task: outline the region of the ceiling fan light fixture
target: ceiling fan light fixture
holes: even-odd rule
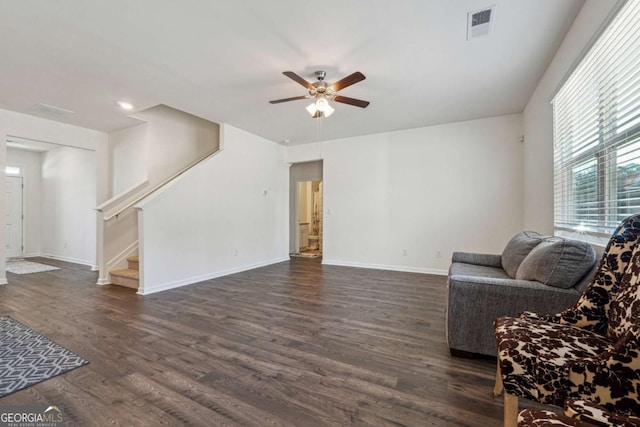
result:
[[[317,109],[315,101],[306,107],[306,109],[311,116],[314,116],[316,113],[318,109]]]
[[[312,117],[329,117],[335,110],[329,103],[325,98],[319,98],[313,103],[307,106],[306,109]]]
[[[324,114],[327,118],[328,117],[333,114],[333,112],[336,110],[332,107],[327,103],[327,104],[324,110]]]

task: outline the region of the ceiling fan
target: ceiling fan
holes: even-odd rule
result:
[[[272,104],[305,99],[315,99],[313,103],[306,107],[307,111],[315,118],[330,116],[335,110],[329,104],[329,100],[364,108],[370,105],[368,101],[342,96],[337,94],[338,91],[361,81],[366,78],[361,72],[356,72],[332,84],[325,82],[326,71],[316,71],[315,74],[318,80],[313,83],[309,82],[292,71],[285,71],[283,74],[306,88],[310,92],[306,95],[269,101]]]

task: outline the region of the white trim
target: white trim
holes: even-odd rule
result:
[[[375,264],[332,260],[323,259],[322,264],[327,265],[351,267],[360,268],[373,269],[417,273],[437,275],[446,276],[449,272],[446,270],[425,268],[421,267],[416,267],[392,265]]]
[[[129,188],[120,193],[119,195],[112,198],[101,204],[94,209],[100,212],[105,212],[108,210],[116,210],[119,204],[124,204],[121,200],[128,198],[133,198],[139,194],[143,190],[148,186],[150,180],[146,179],[144,181]]]
[[[3,285],[7,285],[8,283],[7,278],[6,280],[6,276],[5,278],[0,278],[0,286]]]
[[[39,257],[43,256],[42,254],[38,253],[26,253],[21,257],[26,258]]]
[[[136,240],[106,263],[106,270],[110,271],[117,268],[116,267],[124,266],[124,263],[128,257],[134,253],[138,248],[138,240]]]
[[[105,278],[107,279],[98,279],[96,283],[96,285],[102,286],[105,285],[111,284],[110,278]]]
[[[141,295],[146,295],[193,284],[220,277],[270,265],[290,260],[289,256],[286,256],[244,266],[236,267],[189,278],[185,279],[181,279],[174,281],[154,286],[150,288],[146,287],[144,289],[139,288],[137,293]]]
[[[35,257],[35,256],[53,259],[77,264],[84,265],[91,267],[96,263],[90,260],[85,260],[76,258],[59,256],[51,254],[42,253],[37,255],[31,255],[28,257]],[[28,258],[25,255],[24,258]]]

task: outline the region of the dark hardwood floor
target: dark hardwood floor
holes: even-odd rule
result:
[[[86,366],[0,399],[0,405],[63,404],[69,425],[162,425],[339,426],[343,425],[442,426],[501,426],[503,400],[492,396],[496,360],[451,358],[445,343],[444,317],[445,277],[320,265],[317,260],[298,259],[144,297],[125,287],[95,285],[97,274],[82,266],[45,259],[39,261],[63,267],[57,271],[24,275],[8,274],[9,285],[0,286],[0,314],[11,316],[92,362]]]

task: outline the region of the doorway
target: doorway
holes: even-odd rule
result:
[[[8,135],[6,141],[6,175],[21,178],[21,185],[12,185],[16,190],[21,189],[22,203],[17,202],[18,195],[10,187],[9,179],[6,184],[5,257],[19,256],[26,258],[41,256],[87,265],[95,265],[96,207],[97,182],[96,173],[96,151],[79,147],[59,144],[12,135]],[[14,213],[14,219],[10,219],[9,214]],[[18,209],[24,209],[18,215]],[[11,198],[17,201],[12,204]]]
[[[321,257],[322,253],[323,218],[322,217],[322,181],[316,180],[298,182],[298,241],[298,250],[296,255],[311,258]]]
[[[289,211],[290,224],[289,231],[290,242],[289,247],[289,254],[294,257],[316,258],[320,260],[325,248],[323,216],[324,195],[323,172],[323,160],[314,161],[291,164],[290,171],[289,188],[290,188]]]
[[[6,176],[6,208],[5,231],[5,257],[12,258],[22,257],[23,253],[23,178],[18,176]]]

